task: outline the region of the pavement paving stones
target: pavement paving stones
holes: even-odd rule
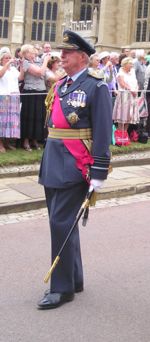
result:
[[[0,178],[0,214],[4,214],[24,211],[29,210],[33,210],[45,207],[46,205],[43,187],[38,184],[38,175],[31,175],[30,176],[28,172],[28,176],[16,177],[12,177]],[[150,164],[148,165],[143,165],[126,167],[115,167],[105,183],[100,195],[100,199],[108,199],[112,198],[138,194],[139,193],[150,192]]]
[[[1,214],[0,217],[0,226],[16,223],[33,220],[40,219],[47,217],[47,221],[48,219],[48,215],[47,208],[40,208],[36,210],[25,211],[7,214]],[[90,211],[97,209],[101,209],[111,207],[116,207],[124,205],[132,204],[133,203],[146,202],[150,200],[150,192],[146,192],[146,193],[129,196],[107,199],[106,200],[102,199],[97,201],[95,207],[90,207]]]

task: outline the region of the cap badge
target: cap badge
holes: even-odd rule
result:
[[[64,42],[68,42],[69,40],[69,38],[67,34],[65,36],[64,34],[63,41]]]

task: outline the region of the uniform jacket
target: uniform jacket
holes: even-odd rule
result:
[[[106,179],[107,177],[110,160],[110,155],[109,146],[111,142],[112,122],[112,104],[107,85],[100,80],[90,75],[87,68],[73,83],[64,93],[66,78],[58,88],[58,92],[61,104],[62,110],[66,118],[70,125],[70,128],[80,129],[81,128],[92,128],[92,138],[93,142],[92,147],[92,155],[94,159],[94,163],[90,168],[90,172],[91,178],[98,179]],[[39,182],[46,187],[57,188],[63,188],[71,186],[84,181],[83,177],[80,171],[76,166],[76,160],[65,147],[61,139],[57,139],[47,138],[47,140],[42,159],[39,177]],[[79,120],[75,123],[71,124],[68,118],[69,114],[75,112],[78,116]],[[84,105],[76,101],[77,95],[82,92],[83,95],[82,102],[84,101]],[[49,127],[53,127],[52,119],[50,118],[49,123]]]

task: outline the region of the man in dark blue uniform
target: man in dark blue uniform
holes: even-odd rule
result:
[[[90,184],[96,192],[99,192],[108,174],[110,159],[110,155],[109,146],[111,141],[112,121],[112,109],[111,100],[107,86],[96,74],[92,74],[88,69],[89,56],[95,52],[94,48],[86,41],[73,31],[66,30],[63,35],[63,42],[60,47],[62,50],[62,65],[68,75],[51,89],[47,99],[47,103],[49,110],[48,126],[49,132],[42,160],[40,171],[39,182],[44,185],[50,223],[51,234],[52,262],[53,262],[65,239],[74,221],[88,190]],[[51,309],[59,306],[74,299],[75,293],[83,291],[83,274],[79,236],[79,231],[78,226],[74,230],[61,256],[60,261],[52,274],[50,288],[45,294],[38,304],[38,309]]]

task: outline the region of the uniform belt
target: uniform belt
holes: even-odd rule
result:
[[[68,129],[52,128],[48,128],[49,134],[48,132],[48,136],[49,138],[60,139],[83,139],[81,140],[87,139],[91,139],[92,137],[92,132],[91,128],[75,129]]]

